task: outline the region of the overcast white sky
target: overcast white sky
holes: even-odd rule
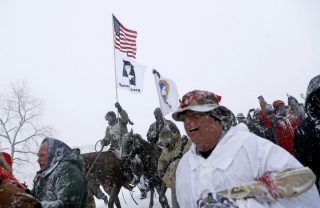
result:
[[[23,80],[27,81],[34,95],[45,102],[45,115],[42,120],[56,129],[56,138],[60,138],[70,145],[92,144],[103,137],[106,126],[104,115],[108,110],[115,110],[114,104],[116,100],[114,74],[112,26],[112,12],[126,27],[138,31],[136,60],[141,64],[148,66],[145,76],[143,93],[138,95],[119,89],[119,103],[128,111],[130,118],[136,123],[133,127],[135,131],[145,136],[149,126],[154,120],[153,111],[159,104],[151,68],[157,69],[162,75],[175,81],[181,96],[192,89],[203,89],[212,91],[222,96],[222,104],[228,107],[236,113],[241,112],[246,114],[249,108],[258,107],[257,96],[262,94],[270,103],[276,99],[286,100],[286,92],[300,98],[300,93],[304,93],[311,78],[320,73],[320,1],[314,0],[227,0],[223,1],[211,0],[196,1],[192,0],[132,1],[108,1],[58,0],[54,1],[32,0],[24,1],[0,0],[0,91],[4,90],[12,82]],[[171,114],[166,117],[171,119]]]

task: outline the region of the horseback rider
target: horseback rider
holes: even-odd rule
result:
[[[107,146],[110,144],[110,146],[109,150],[113,152],[117,156],[121,159],[120,153],[123,136],[128,132],[127,126],[129,122],[129,124],[133,125],[133,123],[129,118],[127,113],[121,106],[117,101],[115,104],[115,106],[117,109],[120,116],[117,119],[115,112],[113,111],[109,111],[105,116],[105,118],[108,123],[108,125],[106,129],[105,136],[100,142],[102,147]],[[132,177],[133,173],[132,169],[135,164],[136,166],[136,160],[132,159],[129,160],[131,161],[122,161],[126,164],[124,174],[124,180],[126,180]],[[123,186],[129,190],[131,190],[134,188],[130,185]]]
[[[106,146],[110,144],[110,148],[108,148],[118,156],[120,156],[120,149],[123,135],[127,133],[128,133],[127,125],[130,121],[128,115],[126,111],[122,109],[121,105],[117,102],[116,101],[115,106],[117,109],[120,116],[117,118],[115,113],[114,111],[110,111],[105,115],[105,119],[108,123],[108,125],[105,132],[105,137],[101,140],[100,144],[101,142],[102,147]]]
[[[173,133],[181,135],[180,134],[180,132],[175,123],[170,120],[165,119],[163,116],[160,108],[156,108],[154,111],[154,116],[156,120],[156,121],[151,124],[148,131],[147,136],[147,140],[150,142],[155,146],[157,146],[157,143],[159,139],[159,135],[164,126],[168,125],[169,128]]]

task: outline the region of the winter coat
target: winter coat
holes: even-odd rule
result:
[[[292,154],[293,154],[293,144],[294,134],[295,130],[300,123],[300,119],[297,117],[291,114],[289,114],[285,117],[277,118],[276,120],[275,129],[275,133],[278,145],[279,145],[285,149]]]
[[[29,194],[25,193],[25,191],[19,188],[9,180],[1,181],[0,179],[0,207],[3,208],[37,208],[42,207],[40,203],[36,198]]]
[[[2,181],[6,181],[7,180],[11,183],[17,185],[20,189],[24,190],[27,188],[22,184],[13,176],[12,171],[12,160],[10,155],[8,154],[7,154],[11,161],[8,163],[1,153],[0,151],[0,177]]]
[[[84,174],[84,163],[80,153],[79,149],[74,149],[72,150],[65,144],[59,140],[48,138],[48,165],[47,169],[43,171],[39,171],[34,180],[34,185],[32,193],[41,203],[43,208],[58,208],[62,207],[75,208],[83,208],[86,206],[87,190],[87,181]]]
[[[155,144],[157,143],[159,139],[159,135],[161,131],[164,126],[162,122],[157,122],[152,123],[149,128],[147,134],[147,140],[152,143]],[[181,135],[180,134],[180,132],[175,123],[170,120],[165,119],[165,123],[168,124],[169,128],[173,133]]]
[[[260,176],[267,171],[278,171],[287,168],[295,168],[303,166],[291,155],[278,146],[267,140],[250,133],[245,125],[240,124],[230,128],[220,141],[207,159],[204,158],[197,153],[196,146],[193,144],[188,152],[182,158],[179,163],[176,173],[176,186],[177,196],[180,207],[187,208],[193,208],[197,207],[197,201],[202,198],[202,194],[210,191],[214,193],[221,190],[237,185],[254,181],[256,177]],[[260,203],[254,198],[237,200],[238,208],[259,208],[263,207],[278,208],[313,208],[320,203],[320,197],[314,185],[311,189],[297,197],[293,198],[287,198],[279,199],[269,205]]]
[[[178,138],[171,144],[163,149],[158,162],[158,171],[164,173],[164,175],[162,179],[168,188],[175,189],[175,175],[177,166],[180,160],[179,153],[183,154],[188,151],[191,145],[191,140],[188,139],[187,141],[182,141],[178,135]]]
[[[295,97],[291,96],[289,96],[288,99],[289,108],[290,113],[299,118],[301,121],[305,119],[306,118],[306,114],[304,110],[304,107],[302,103],[298,103],[298,101]],[[289,103],[290,102],[291,100],[291,103]]]
[[[318,106],[318,110],[311,106],[314,106],[311,101],[311,98],[317,95],[320,100],[320,74],[318,76],[311,80],[308,89],[306,97],[306,101],[305,105],[308,116],[307,118],[303,120],[301,124],[297,127],[294,138],[294,145],[295,155],[298,160],[304,165],[309,167],[315,174],[317,178],[317,187],[320,192],[319,186],[320,180],[320,125],[319,127],[320,121],[320,111]],[[317,105],[320,106],[319,100]]]
[[[2,181],[6,181],[6,180],[10,181],[10,183],[17,185],[20,189],[24,190],[27,188],[22,184],[9,172],[4,168],[0,166],[0,177]]]
[[[285,117],[274,115],[273,114],[272,118],[266,116],[265,112],[261,112],[260,117],[262,122],[267,129],[266,125],[270,126],[269,124],[271,121],[274,129],[274,133],[276,138],[276,143],[280,146],[285,149],[292,154],[293,154],[293,142],[294,134],[295,130],[300,123],[300,119],[297,117],[288,112]]]
[[[104,140],[108,141],[106,142],[111,144],[109,149],[113,151],[118,155],[119,155],[120,147],[121,147],[122,137],[124,134],[128,133],[127,125],[129,121],[129,118],[127,113],[124,109],[120,112],[120,116],[117,123],[115,125],[111,126],[109,125],[106,129]]]

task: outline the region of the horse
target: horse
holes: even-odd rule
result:
[[[105,151],[100,153],[98,152],[94,152],[82,154],[82,156],[85,162],[85,167],[87,172],[91,167],[90,173],[86,174],[92,174],[93,176],[103,188],[109,196],[108,205],[109,208],[113,208],[115,203],[117,208],[121,208],[120,201],[118,195],[122,186],[126,187],[130,183],[132,179],[132,175],[125,175],[125,169],[122,161],[116,154],[111,151]],[[90,177],[88,177],[90,181]]]
[[[157,173],[157,166],[159,158],[161,153],[161,149],[159,149],[150,143],[145,140],[138,134],[134,134],[131,129],[131,131],[125,134],[122,138],[121,152],[121,156],[122,160],[128,161],[134,159],[137,155],[140,159],[142,164],[142,171],[133,168],[132,172],[139,177],[143,174],[146,179],[147,179],[149,183],[149,187],[151,194],[150,199],[149,208],[152,208],[154,203],[153,199],[154,197],[154,189],[156,189],[159,195],[159,201],[162,208],[170,208],[165,194],[167,188],[164,183],[160,177]]]

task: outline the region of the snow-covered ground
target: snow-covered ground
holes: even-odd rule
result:
[[[121,202],[121,206],[124,208],[148,208],[149,203],[150,199],[150,192],[148,192],[148,197],[145,199],[140,200],[140,192],[136,187],[133,191],[133,196],[138,205],[133,201],[128,190],[122,188],[119,194],[119,198]],[[159,202],[159,199],[158,194],[155,194],[154,203],[154,208],[161,208],[161,206]],[[95,199],[95,200],[97,207],[98,208],[105,208],[106,206],[103,201],[104,200],[99,200]],[[169,188],[166,193],[167,198],[170,206],[171,206],[171,193]]]
[[[14,166],[14,174],[18,179],[18,180],[22,182],[26,182],[26,183],[30,189],[32,188],[33,184],[33,178],[38,170],[39,170],[39,166],[37,162],[37,157],[35,156],[30,158],[31,162],[18,166]],[[128,190],[122,188],[119,194],[119,198],[121,203],[122,208],[148,208],[150,198],[150,192],[148,192],[148,197],[145,199],[141,200],[140,197],[140,192],[138,188],[133,189],[133,196],[138,205],[136,204],[135,203],[130,194]],[[79,147],[81,149],[81,153],[86,153],[92,151],[94,151],[94,145],[88,145]],[[96,205],[97,208],[102,208],[107,207],[102,200],[95,199]],[[159,198],[157,193],[155,194],[154,203],[154,208],[160,208]],[[171,205],[171,193],[169,188],[166,193],[166,195],[168,199],[169,204]]]

